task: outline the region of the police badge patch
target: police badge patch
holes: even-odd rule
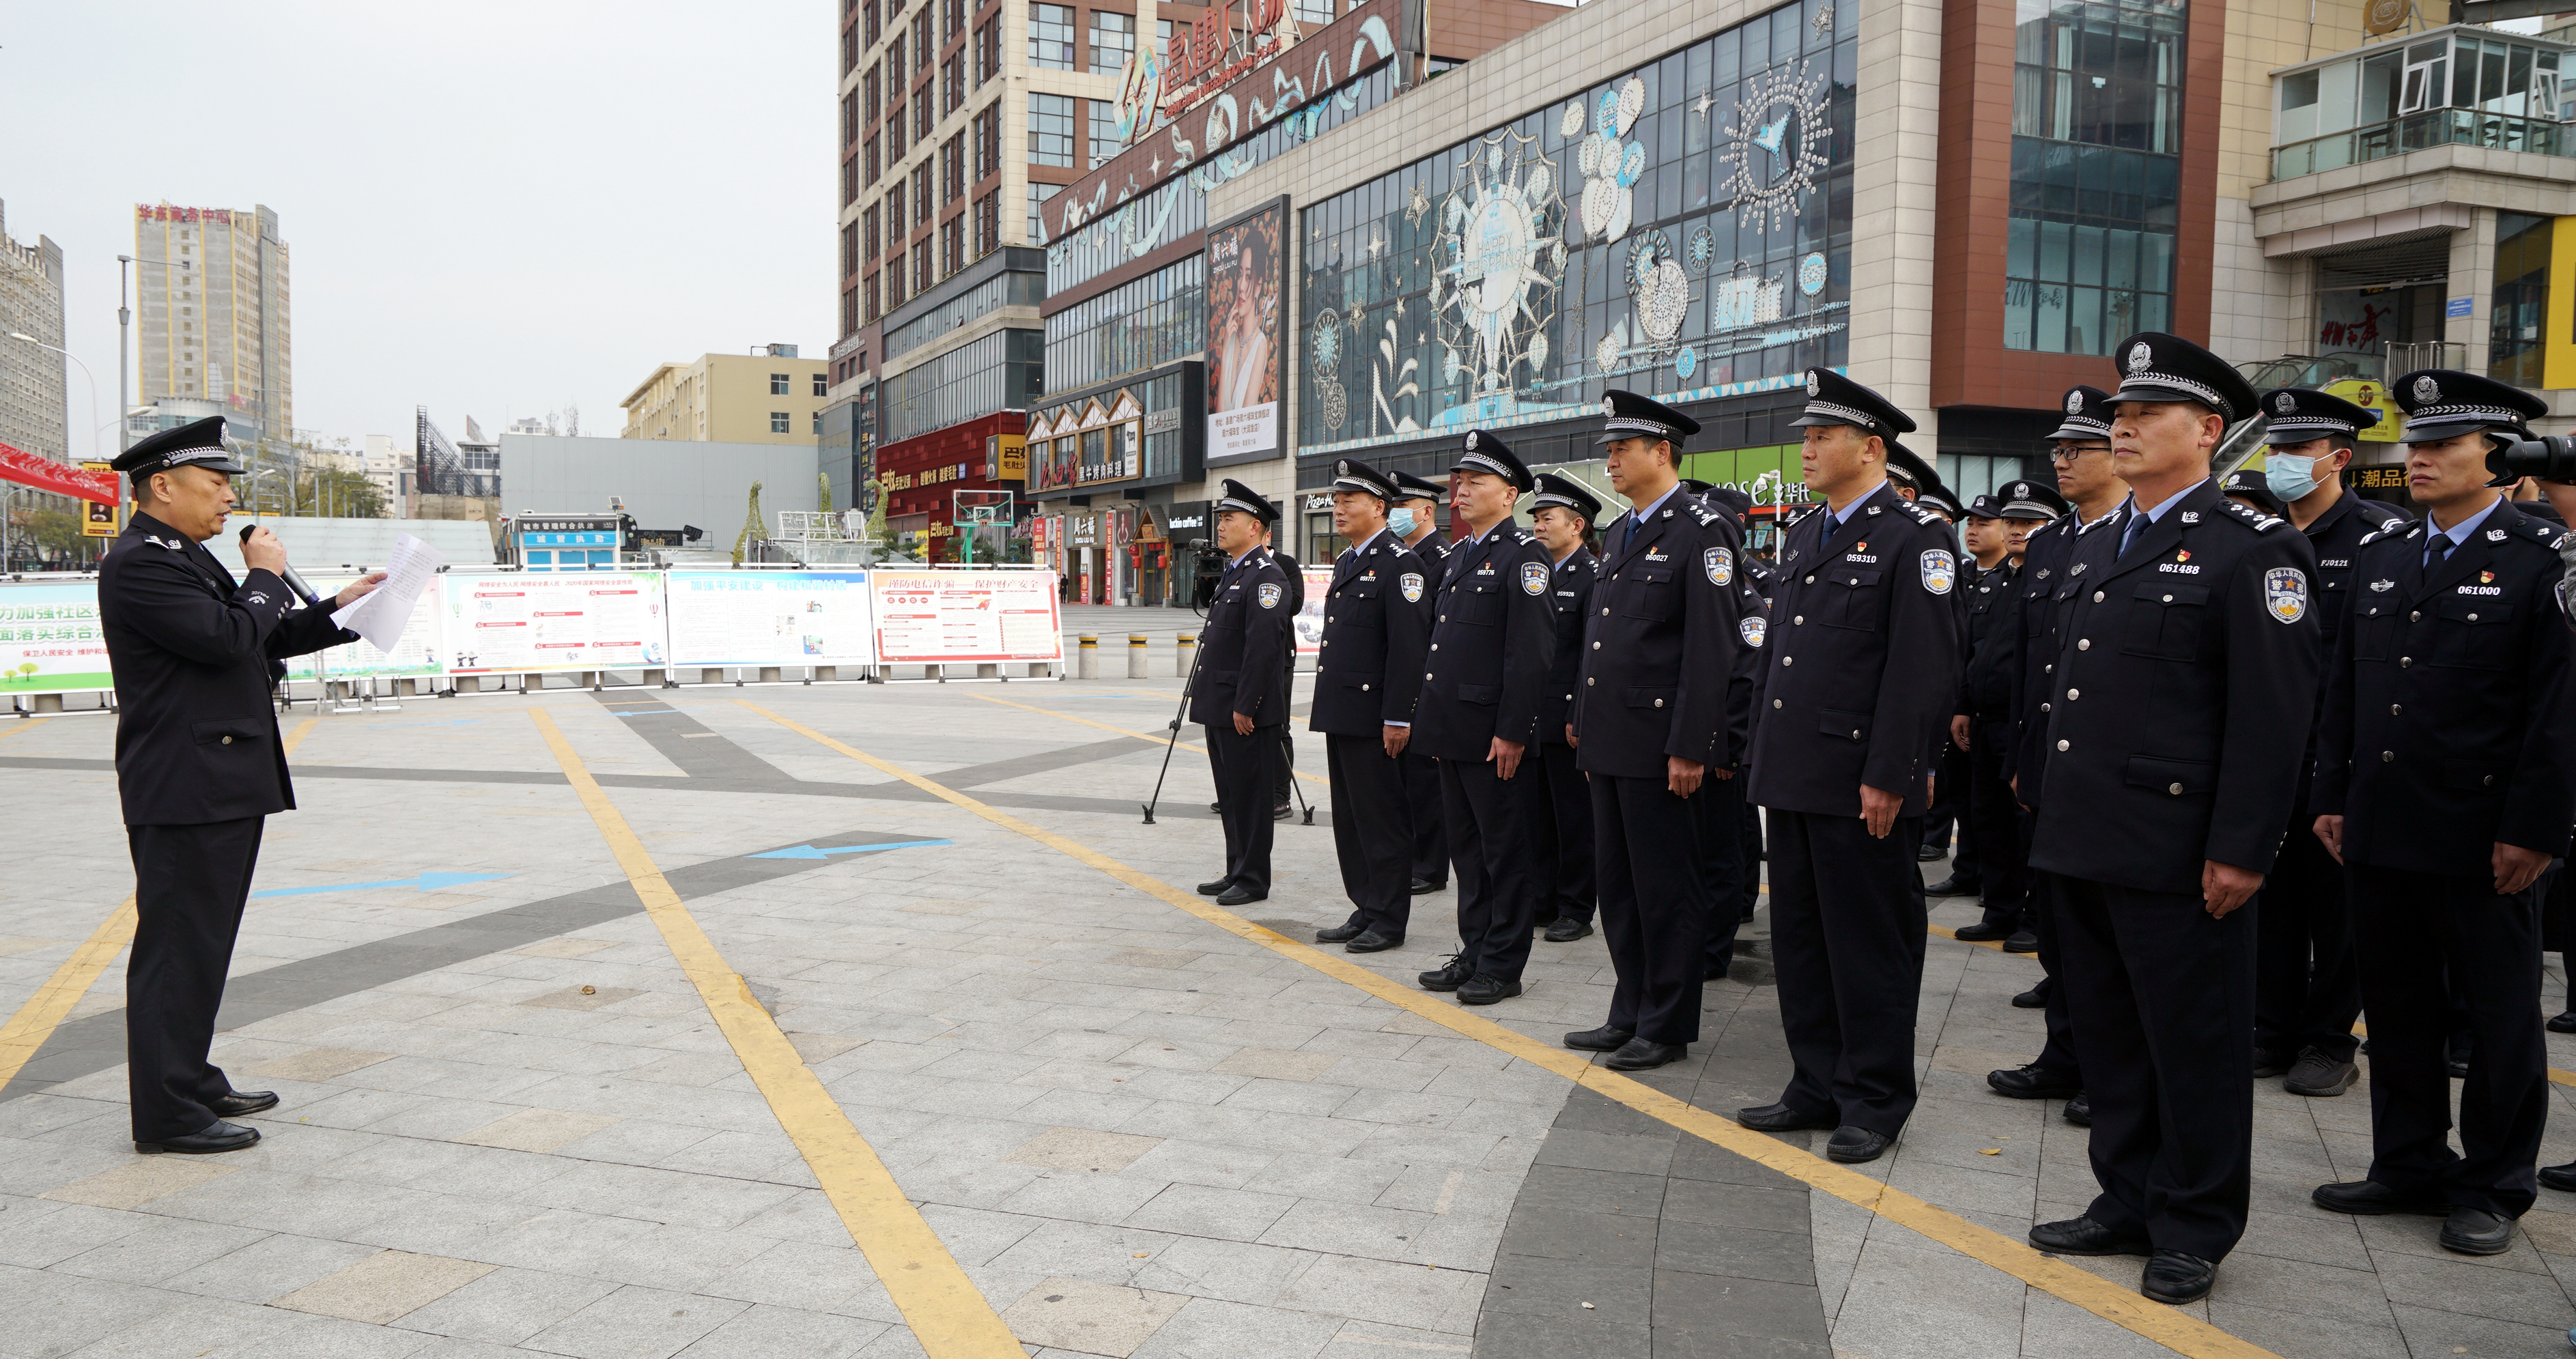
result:
[[[1399,578],[1400,592],[1407,603],[1415,603],[1419,601],[1424,588],[1424,577],[1419,573],[1404,573]]]
[[[1276,609],[1284,597],[1284,587],[1278,584],[1265,583],[1259,587],[1257,594],[1259,606],[1265,609]]]
[[[2301,620],[2307,612],[2309,595],[2307,579],[2302,571],[2292,568],[2274,568],[2265,573],[2264,582],[2265,598],[2268,610],[2277,620],[2285,624],[2293,624]]]
[[[1924,550],[1920,558],[1921,577],[1924,587],[1934,595],[1947,595],[1955,583],[1956,565],[1954,555],[1945,549]]]
[[[1734,561],[1731,550],[1721,545],[1704,549],[1703,556],[1704,569],[1712,583],[1723,586],[1731,582],[1734,572]]]
[[[1547,565],[1537,562],[1525,562],[1520,569],[1520,582],[1525,592],[1534,596],[1544,594],[1547,590],[1550,572]]]
[[[1739,632],[1745,644],[1752,647],[1760,647],[1764,644],[1766,636],[1766,620],[1759,615],[1749,615],[1739,619]]]

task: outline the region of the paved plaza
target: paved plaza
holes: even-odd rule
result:
[[[1297,737],[1315,825],[1280,824],[1274,894],[1231,915],[1190,890],[1221,868],[1205,755],[1181,746],[1152,826],[1141,822],[1175,701],[1167,611],[1133,611],[1159,623],[1149,679],[582,689],[409,700],[396,712],[285,716],[302,810],[272,818],[215,1053],[240,1088],[278,1090],[258,1148],[218,1157],[135,1156],[128,1137],[121,1005],[131,886],[104,716],[0,720],[0,814],[11,829],[1,899],[0,1356],[418,1356],[1135,1356],[1139,1359],[1520,1359],[1524,1356],[2044,1357],[2560,1355],[2576,1311],[2576,1198],[2545,1190],[2510,1254],[2477,1260],[2439,1250],[2436,1218],[2339,1218],[2308,1206],[2308,1189],[2366,1168],[2369,1086],[2313,1101],[2258,1083],[2253,1227],[2205,1303],[2170,1310],[2137,1297],[2138,1259],[2056,1260],[2022,1244],[2031,1222],[2075,1215],[2093,1192],[2082,1128],[1984,1089],[1983,1073],[2036,1052],[2040,1016],[2007,1003],[2038,976],[2032,959],[1931,939],[1917,1045],[1926,1098],[1893,1154],[1857,1169],[1824,1160],[1820,1134],[1754,1135],[1726,1115],[1776,1096],[1788,1069],[1769,972],[1757,959],[1709,990],[1703,1040],[1682,1064],[1627,1079],[1556,1045],[1603,1018],[1612,979],[1600,938],[1536,946],[1523,998],[1471,1011],[1410,984],[1454,947],[1451,893],[1421,898],[1406,946],[1362,959],[1307,942],[1343,914],[1319,737]],[[2543,1159],[2576,1160],[2567,1073]],[[2552,1063],[2576,1072],[2576,1038],[2551,1036]]]

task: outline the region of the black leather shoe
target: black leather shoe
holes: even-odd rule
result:
[[[1283,804],[1273,808],[1272,816],[1274,821],[1287,821],[1292,819],[1295,813],[1291,806]]]
[[[2304,1049],[2283,1080],[2283,1088],[2289,1093],[2310,1097],[2340,1097],[2358,1080],[2359,1069],[2356,1063],[2335,1057],[2319,1048],[2312,1046]]]
[[[279,1103],[278,1096],[272,1092],[260,1091],[245,1092],[237,1091],[212,1102],[209,1106],[219,1119],[239,1117],[273,1108]]]
[[[1365,925],[1354,922],[1337,926],[1317,929],[1315,937],[1317,943],[1344,943],[1357,938],[1365,931]]]
[[[2439,1244],[2448,1251],[2474,1256],[2490,1256],[2504,1253],[2510,1249],[2514,1227],[2513,1220],[2487,1210],[2470,1207],[2457,1207],[2451,1211],[2439,1234]]]
[[[2145,1236],[2123,1236],[2088,1216],[2080,1216],[2072,1219],[2036,1224],[2027,1233],[2030,1243],[2041,1251],[2059,1255],[2089,1257],[2119,1255],[2149,1255],[2154,1249]]]
[[[2317,1206],[2331,1211],[2362,1216],[2375,1216],[2395,1214],[2450,1215],[2451,1207],[2437,1192],[2401,1192],[2377,1181],[2365,1180],[2323,1184],[2312,1191],[2311,1200]]]
[[[1475,975],[1459,955],[1452,954],[1439,969],[1418,974],[1418,983],[1423,989],[1438,992],[1456,991]]]
[[[2548,1031],[2560,1033],[2576,1033],[2576,1009],[2570,1009],[2553,1017],[2545,1023]]]
[[[2035,954],[2039,945],[2035,933],[2027,929],[2017,929],[2004,940],[2002,947],[2004,952],[2016,954]]]
[[[2144,1271],[2140,1292],[2151,1300],[2173,1305],[2187,1304],[2206,1296],[2214,1284],[2217,1263],[2174,1250],[2159,1249],[2155,1251]]]
[[[1260,891],[1237,885],[1228,888],[1215,898],[1217,904],[1230,907],[1267,899],[1267,891]]]
[[[2253,1054],[2252,1076],[2256,1079],[2267,1079],[2284,1075],[2295,1062],[2295,1054],[2287,1051],[2256,1048]]]
[[[1606,1025],[1597,1029],[1567,1033],[1562,1040],[1565,1047],[1577,1051],[1616,1052],[1634,1037],[1633,1031]]]
[[[1977,895],[1980,890],[1979,885],[1973,882],[1962,883],[1955,874],[1926,887],[1925,891],[1928,896],[1940,896],[1944,897]]]
[[[2091,1122],[2088,1094],[2080,1092],[2067,1102],[2061,1111],[2061,1116],[2070,1124],[2090,1128]]]
[[[1687,1045],[1657,1043],[1643,1038],[1633,1038],[1604,1060],[1603,1065],[1611,1070],[1630,1071],[1654,1069],[1682,1059],[1687,1053]]]
[[[1420,895],[1431,894],[1446,890],[1447,885],[1445,881],[1436,881],[1420,878],[1409,879],[1408,886],[1409,895]]]
[[[1523,989],[1520,981],[1500,979],[1486,975],[1476,975],[1456,988],[1458,1003],[1465,1005],[1489,1005],[1523,994]]]
[[[1975,924],[1958,928],[1952,933],[1955,939],[1967,942],[1987,942],[2004,940],[2012,933],[2011,926],[2004,924],[1992,924],[1981,921]],[[1936,888],[1926,890],[1932,895],[1951,895]]]
[[[2000,1094],[2017,1099],[2070,1099],[2082,1093],[2081,1083],[2042,1070],[2035,1064],[2027,1064],[2021,1067],[1991,1071],[1987,1077],[1988,1084]]]
[[[2576,1162],[2563,1165],[2540,1167],[2537,1173],[2539,1182],[2544,1186],[2564,1192],[2576,1192]]]
[[[1878,1159],[1895,1140],[1891,1136],[1846,1124],[1836,1129],[1826,1146],[1826,1153],[1831,1160],[1843,1163],[1865,1163]]]
[[[1227,890],[1231,885],[1231,878],[1223,878],[1198,884],[1195,890],[1201,895],[1212,896],[1218,896]]]
[[[1757,1131],[1780,1132],[1837,1127],[1837,1120],[1833,1114],[1811,1116],[1799,1113],[1783,1102],[1770,1105],[1740,1109],[1735,1120],[1742,1126]]]
[[[258,1129],[232,1124],[219,1119],[206,1128],[192,1134],[155,1141],[135,1141],[134,1148],[140,1154],[178,1153],[187,1154],[213,1154],[239,1150],[256,1144],[262,1138]]]
[[[2016,1008],[2031,1009],[2045,1008],[2046,998],[2036,987],[2031,990],[2015,994],[2011,999],[2011,1005]]]
[[[1935,862],[1946,856],[1947,852],[1946,848],[1927,845],[1918,846],[1917,856],[1918,862]]]
[[[1549,942],[1561,943],[1574,941],[1593,933],[1593,928],[1588,922],[1561,917],[1548,926],[1544,937]]]
[[[1349,940],[1344,946],[1348,953],[1371,953],[1391,950],[1401,946],[1403,941],[1401,937],[1389,937],[1372,930],[1363,932]]]

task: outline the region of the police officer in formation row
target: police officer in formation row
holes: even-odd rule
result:
[[[1564,1040],[1626,1071],[1673,1062],[1697,1039],[1701,980],[1720,975],[1762,843],[1741,830],[1747,803],[1768,810],[1772,937],[1793,1076],[1776,1102],[1737,1113],[1748,1128],[1830,1130],[1826,1154],[1853,1163],[1882,1156],[1910,1116],[1927,899],[1913,862],[1945,749],[1968,757],[1951,802],[1983,866],[1984,920],[1957,933],[2036,950],[2048,978],[2013,1003],[2046,1010],[2047,1043],[2032,1064],[1989,1074],[1997,1094],[2064,1100],[2069,1121],[2087,1124],[2099,1194],[2080,1216],[2031,1228],[2032,1243],[2058,1255],[2144,1254],[2143,1293],[2172,1304],[2204,1297],[2248,1218],[2253,1078],[2325,1098],[2355,1083],[2354,1019],[2372,1016],[2374,1159],[2367,1179],[2317,1187],[2317,1207],[2352,1214],[2435,1213],[2449,1250],[2500,1253],[2540,1182],[2576,1190],[2576,1166],[2534,1170],[2546,1099],[2539,1021],[2539,899],[2576,823],[2576,695],[2569,694],[2565,582],[2576,548],[2547,506],[2502,498],[2487,456],[2544,410],[2528,393],[2476,375],[2428,370],[2395,383],[2417,522],[2344,492],[2339,475],[2375,413],[2315,390],[2254,391],[2224,360],[2177,336],[2147,332],[2118,347],[2116,388],[2074,387],[2050,443],[2057,487],[2016,481],[1962,511],[1901,437],[1914,423],[1876,393],[1828,369],[1808,372],[1800,470],[1817,507],[1787,529],[1773,568],[1743,556],[1743,503],[1675,476],[1693,421],[1625,391],[1605,400],[1605,471],[1628,508],[1610,517],[1587,487],[1530,472],[1492,430],[1465,434],[1454,469],[1455,542],[1428,523],[1436,486],[1346,460],[1335,466],[1336,527],[1353,546],[1336,566],[1313,726],[1328,737],[1350,921],[1319,936],[1361,952],[1401,943],[1409,898],[1447,876],[1420,851],[1426,809],[1402,762],[1424,756],[1436,770],[1441,856],[1458,867],[1460,951],[1420,983],[1478,1005],[1518,996],[1534,926],[1579,939],[1595,906],[1617,975],[1607,1022]],[[2226,431],[2259,413],[2271,422],[2266,469],[2220,484],[2210,463]],[[1239,559],[1219,593],[1230,620],[1260,609],[1259,563]],[[2450,1047],[2466,1035],[2458,1153],[2448,1145]],[[1250,676],[1268,667],[1220,661],[1216,613],[1205,667]],[[1247,738],[1262,704],[1244,699],[1223,715]],[[1535,536],[1509,520],[1532,489]]]

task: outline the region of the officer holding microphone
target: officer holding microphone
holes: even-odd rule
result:
[[[265,815],[296,807],[271,698],[284,659],[359,639],[331,622],[331,612],[371,592],[384,577],[379,572],[347,587],[334,599],[297,610],[284,548],[262,527],[241,544],[248,575],[239,581],[201,545],[223,529],[236,500],[230,478],[244,471],[224,446],[224,419],[211,417],[140,440],[112,465],[131,479],[136,512],[101,563],[98,589],[103,627],[119,704],[116,753],[120,798],[136,875],[137,922],[126,981],[133,1140],[138,1153],[218,1153],[254,1145],[260,1132],[226,1121],[275,1106],[273,1093],[236,1091],[208,1057],[224,984],[258,856]]]

